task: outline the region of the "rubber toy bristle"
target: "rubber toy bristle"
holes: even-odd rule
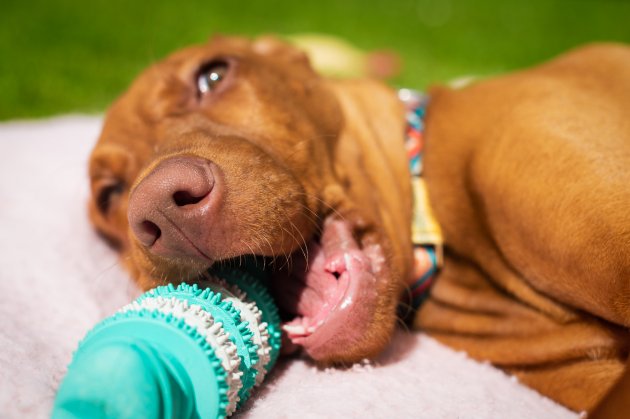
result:
[[[275,364],[280,352],[282,331],[281,330],[281,322],[278,308],[266,287],[264,283],[261,279],[247,271],[220,267],[212,271],[216,276],[237,287],[244,292],[251,300],[255,301],[262,313],[262,321],[268,324],[269,342],[271,351],[269,365],[266,369],[269,370],[271,366]],[[256,272],[252,268],[251,272]]]

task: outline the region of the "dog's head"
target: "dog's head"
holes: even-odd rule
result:
[[[409,222],[410,198],[402,144],[403,124],[402,108],[391,91],[375,82],[333,82],[316,75],[303,52],[267,36],[254,41],[236,38],[214,38],[210,43],[182,50],[146,70],[108,112],[101,136],[90,160],[91,189],[90,216],[99,231],[118,246],[128,267],[144,289],[168,281],[193,280],[203,275],[211,266],[250,254],[264,259],[273,271],[272,288],[280,308],[290,316],[284,327],[290,340],[320,362],[350,362],[375,355],[386,345],[395,324],[395,308],[410,266]]]

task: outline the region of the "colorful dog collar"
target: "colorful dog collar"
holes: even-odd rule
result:
[[[424,125],[425,114],[429,99],[427,95],[408,89],[401,89],[398,93],[400,99],[406,107],[406,120],[405,145],[409,162],[413,199],[412,238],[414,258],[413,273],[408,284],[409,291],[407,303],[414,312],[427,297],[429,288],[435,276],[442,264],[442,252],[443,240],[441,230],[434,216],[430,206],[425,181],[423,177]]]

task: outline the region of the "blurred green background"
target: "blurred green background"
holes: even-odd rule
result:
[[[529,0],[525,1],[495,0],[326,0],[312,1],[270,0],[253,2],[234,0],[175,1],[163,2],[110,0],[106,1],[51,0],[45,1],[3,0],[0,4],[0,119],[26,118],[71,112],[101,112],[130,82],[140,70],[173,50],[188,44],[203,42],[214,32],[250,35],[265,33],[293,34],[314,32],[337,35],[364,49],[394,49],[404,60],[403,73],[392,82],[396,85],[424,88],[427,84],[465,75],[489,75],[536,63],[581,43],[608,40],[630,42],[630,2],[623,0]]]

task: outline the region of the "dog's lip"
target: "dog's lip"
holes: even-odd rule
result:
[[[351,345],[361,340],[373,319],[378,297],[378,278],[373,259],[374,252],[363,250],[352,234],[352,226],[345,220],[326,221],[320,244],[313,240],[309,245],[308,269],[299,265],[293,272],[302,271],[302,276],[294,274],[271,282],[280,307],[297,316],[293,319],[282,324],[288,342],[303,348],[309,356],[317,360],[328,359],[332,353],[342,351],[344,346]]]

